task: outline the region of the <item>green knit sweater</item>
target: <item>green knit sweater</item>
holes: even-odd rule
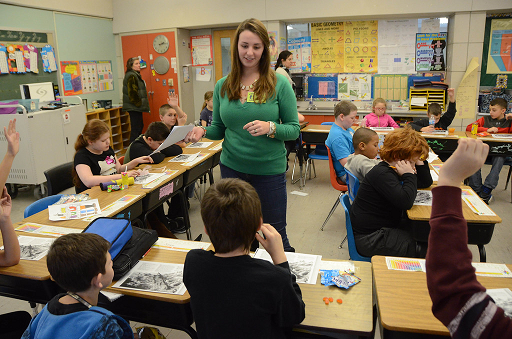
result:
[[[297,139],[300,132],[295,95],[287,79],[283,75],[277,74],[276,95],[263,103],[246,102],[242,104],[239,100],[228,101],[227,93],[223,98],[220,93],[222,85],[226,79],[225,77],[219,80],[216,84],[213,97],[213,116],[212,125],[206,128],[207,132],[206,138],[214,140],[224,139],[222,147],[221,160],[222,164],[242,173],[257,175],[272,175],[284,173],[286,169],[286,153],[284,141]],[[275,122],[276,129],[275,138],[270,138],[265,135],[254,137],[248,131],[243,129],[244,125],[255,120]]]

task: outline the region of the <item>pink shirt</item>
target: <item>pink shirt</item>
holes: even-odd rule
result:
[[[379,117],[373,112],[372,112],[365,117],[366,121],[366,127],[393,127],[398,128],[399,126],[393,119],[392,117],[386,114],[383,115]]]

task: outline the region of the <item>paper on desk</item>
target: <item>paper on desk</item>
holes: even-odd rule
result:
[[[159,185],[173,175],[179,171],[177,170],[170,170],[165,172],[164,171],[163,175],[152,181],[142,186],[143,189],[151,189]]]
[[[139,261],[126,275],[115,284],[112,286],[116,288],[127,289],[179,295],[184,295],[186,288],[183,282],[183,271],[184,265],[182,264],[163,263],[159,262]]]
[[[48,206],[49,220],[55,221],[68,220],[76,220],[95,215],[100,213],[100,208],[99,203],[97,199],[92,199],[90,200],[74,203],[56,205],[52,205]]]
[[[149,183],[157,179],[165,174],[166,173],[149,173],[146,175],[142,175],[135,177],[134,183],[144,185]]]
[[[182,164],[184,166],[193,166],[200,162],[202,162],[207,155],[206,153],[197,153],[195,158],[192,160],[190,160]]]
[[[462,189],[462,194],[461,192],[462,199],[470,208],[473,212],[479,215],[488,216],[495,216],[496,214],[489,208],[487,204],[480,199],[473,190],[469,189]]]
[[[319,268],[321,270],[338,270],[344,272],[351,273],[355,273],[354,263],[350,262],[321,260]]]
[[[370,127],[371,130],[380,131],[392,131],[396,128],[392,127]]]
[[[83,221],[89,222],[94,220],[99,217],[107,217],[113,214],[117,211],[121,211],[124,207],[133,203],[132,201],[137,198],[139,197],[139,195],[127,194],[110,204],[101,209],[100,213],[92,216],[81,219]]]
[[[429,152],[428,159],[427,157],[427,162],[430,163],[439,158],[438,155],[433,152]]]
[[[498,139],[512,139],[512,134],[491,134],[492,137]]]
[[[221,142],[215,146],[210,148],[209,150],[213,151],[217,151],[222,149],[222,142]]]
[[[476,270],[475,274],[480,276],[493,277],[501,277],[512,278],[512,273],[508,267],[504,264],[484,263],[473,262],[472,265]]]
[[[201,249],[206,250],[211,244],[211,243],[195,241],[189,241],[176,239],[166,238],[159,238],[157,242],[152,246],[153,248],[178,251],[187,252],[193,249]]]
[[[66,234],[76,233],[80,233],[84,230],[80,229],[76,229],[64,227],[53,226],[45,225],[34,223],[25,223],[15,228],[15,231],[38,234],[47,235],[52,236],[59,237]]]
[[[110,292],[104,291],[103,290],[99,292],[101,293],[111,302],[112,302],[118,299],[123,296],[123,294]]]
[[[446,136],[448,135],[448,131],[446,130],[433,130],[433,131],[421,133],[424,135],[439,135]]]
[[[193,161],[200,153],[199,151],[198,153],[192,154],[181,154],[169,160],[168,162],[186,162]]]
[[[18,239],[20,247],[20,259],[27,260],[34,260],[36,261],[41,259],[47,254],[49,249],[55,238],[32,237],[28,236],[19,236]],[[1,246],[0,249],[4,251],[4,246]]]
[[[507,317],[512,318],[512,292],[510,289],[506,288],[502,288],[500,289],[487,289],[486,292],[488,295],[492,297],[496,304],[498,306],[504,310]]]
[[[176,143],[183,140],[189,132],[193,129],[194,125],[187,125],[185,126],[175,126],[164,142],[154,151],[149,155],[151,155]]]
[[[439,174],[440,170],[442,166],[442,164],[431,164],[431,165],[438,174]]]
[[[404,271],[411,271],[426,272],[425,259],[399,258],[401,257],[386,257],[386,262],[388,269]]]
[[[315,284],[318,276],[321,259],[321,255],[314,255],[298,253],[289,252],[285,252],[290,268],[291,273],[295,275],[297,283],[311,284]],[[262,259],[271,262],[273,262],[270,255],[266,250],[262,249],[257,249],[255,253],[254,258]]]
[[[193,143],[187,146],[186,148],[206,148],[210,146],[214,142],[195,142],[197,143]]]
[[[427,206],[431,206],[432,204],[432,192],[429,190],[418,190],[417,193],[416,197],[414,201],[413,205]]]
[[[434,170],[430,170],[430,173],[433,181],[438,181],[438,175],[436,171]]]

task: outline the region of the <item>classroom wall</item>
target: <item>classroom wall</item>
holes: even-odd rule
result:
[[[193,93],[193,84],[191,79],[186,84],[184,81],[182,66],[191,64],[190,37],[190,31],[185,29],[177,29],[176,36],[176,49],[178,69],[177,67],[179,86],[180,99],[179,102],[180,106],[185,113],[187,113],[187,122],[191,123],[196,120],[195,116],[196,116],[194,108],[194,102],[188,93]],[[189,72],[191,71],[191,67],[189,67]]]
[[[52,1],[30,0],[6,1],[3,0],[2,2],[15,5],[47,10],[52,11],[56,11],[101,17],[108,18],[113,18],[113,5],[111,0],[88,0],[85,2],[82,0],[50,0]],[[6,16],[2,15],[2,22],[5,17]]]

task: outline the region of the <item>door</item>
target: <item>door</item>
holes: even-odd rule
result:
[[[167,103],[166,99],[168,95],[169,89],[174,90],[178,96],[178,78],[177,69],[171,67],[172,65],[177,66],[176,57],[175,32],[162,32],[158,33],[126,36],[121,37],[122,41],[123,58],[125,67],[127,60],[132,57],[141,56],[148,66],[145,68],[141,68],[140,74],[145,82],[148,95],[149,104],[151,112],[143,115],[144,123],[144,132],[150,123],[156,121],[160,121],[159,114],[159,107]],[[166,36],[169,42],[169,47],[167,51],[163,53],[156,52],[153,47],[153,41],[158,35],[162,35]],[[156,73],[152,68],[155,61],[160,56],[165,57],[171,66],[167,72],[163,74]]]
[[[215,71],[215,82],[216,82],[223,77],[229,74],[231,70],[231,46],[235,35],[236,29],[232,29],[230,30],[221,30],[213,32],[214,46],[214,59],[216,64]]]

